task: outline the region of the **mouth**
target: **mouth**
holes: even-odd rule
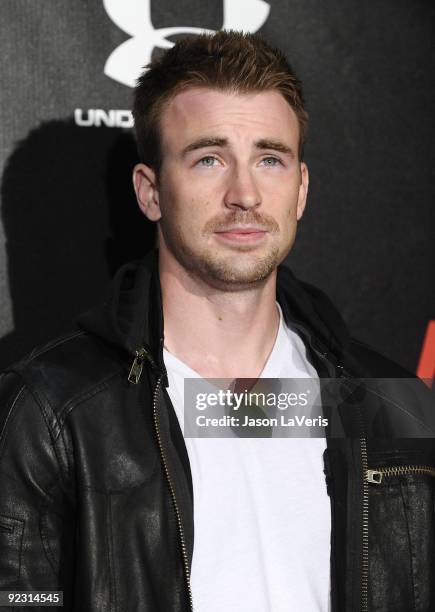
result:
[[[225,241],[244,243],[249,242],[257,242],[262,240],[268,232],[264,229],[256,226],[244,225],[230,227],[224,230],[220,230],[215,232],[218,238],[222,239]]]

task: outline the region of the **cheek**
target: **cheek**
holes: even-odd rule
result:
[[[182,236],[187,240],[189,240],[197,235],[204,224],[207,218],[205,214],[207,208],[206,204],[197,200],[190,195],[186,194],[177,193],[176,197],[172,196],[172,200],[165,199],[164,207],[162,207],[163,218],[163,222],[172,233]]]
[[[186,219],[193,224],[200,218],[209,207],[210,201],[210,191],[203,188],[201,189],[190,180],[178,172],[168,172],[166,174],[161,184],[165,186],[161,193],[161,206],[163,211],[180,220]]]
[[[298,195],[299,191],[290,186],[288,190],[282,191],[276,199],[273,208],[270,209],[271,214],[276,218],[279,223],[280,220],[288,226],[289,221],[296,221],[297,213]],[[269,213],[266,208],[264,210]]]

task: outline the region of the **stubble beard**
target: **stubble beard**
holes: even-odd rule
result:
[[[227,248],[206,246],[195,248],[175,224],[167,224],[163,222],[161,228],[166,247],[181,266],[188,272],[191,277],[200,279],[205,283],[217,289],[227,291],[236,291],[254,289],[265,282],[281,262],[290,249],[291,243],[285,251],[275,242],[269,245],[261,246],[241,245]],[[261,223],[252,215],[248,218],[222,221],[212,220],[205,225],[202,235],[207,238],[217,229],[224,229],[232,223],[243,222],[247,223],[256,222],[267,230],[271,235],[279,236],[279,227],[274,219],[261,217]],[[270,240],[269,234],[265,240]]]
[[[180,253],[179,261],[191,274],[200,278],[208,284],[216,288],[231,291],[244,290],[249,288],[253,289],[267,279],[276,268],[279,262],[279,250],[276,246],[260,256],[252,254],[248,256],[246,252],[239,253],[235,250],[233,254],[227,255],[220,254],[216,251],[205,250],[200,253],[184,249]]]

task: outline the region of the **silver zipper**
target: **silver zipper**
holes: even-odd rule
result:
[[[410,474],[424,474],[435,477],[435,468],[430,466],[420,465],[414,466],[398,466],[369,469],[366,472],[366,482],[373,484],[381,484],[384,477],[389,477]]]
[[[186,545],[180,510],[176,498],[175,491],[169,471],[168,463],[164,451],[163,444],[159,428],[158,409],[158,395],[161,389],[161,382],[164,375],[160,375],[157,381],[153,396],[153,417],[156,434],[160,453],[173,504],[175,510],[177,526],[180,539],[183,561],[184,571],[188,595],[190,612],[193,612],[193,602],[190,581],[190,572]]]
[[[144,360],[147,359],[153,368],[157,368],[156,364],[151,355],[148,349],[144,347],[141,347],[135,351],[135,357],[132,363],[128,377],[128,381],[132,384],[138,384],[142,373]]]
[[[138,384],[140,379],[143,367],[143,362],[146,356],[146,352],[144,348],[141,348],[135,351],[135,357],[132,364],[128,377],[128,381],[132,384]]]
[[[359,409],[358,416],[361,435],[359,439],[360,445],[360,451],[362,471],[362,510],[361,519],[362,523],[361,544],[361,604],[360,608],[361,612],[368,612],[368,590],[369,568],[369,489],[366,477],[368,466],[367,440],[364,434],[365,430],[364,426],[363,417]],[[342,378],[350,379],[350,376],[342,369]]]
[[[368,536],[369,487],[369,484],[381,484],[384,477],[397,476],[408,474],[426,474],[435,477],[435,468],[428,466],[398,466],[372,469],[368,469],[367,462],[367,447],[365,438],[361,438],[360,441],[363,470],[365,475],[363,482],[363,523],[362,530],[363,534],[362,551],[362,574],[361,597],[361,608],[362,612],[368,612],[368,563],[369,559]]]

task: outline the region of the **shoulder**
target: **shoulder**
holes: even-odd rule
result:
[[[415,378],[415,375],[396,362],[381,353],[372,347],[361,341],[352,337],[349,342],[346,363],[347,369],[356,372],[358,376],[383,378]]]
[[[119,352],[85,331],[78,330],[57,338],[45,345],[35,349],[20,361],[12,364],[3,371],[0,378],[0,405],[4,413],[8,413],[13,406],[20,402],[20,398],[26,398],[26,410],[35,410],[41,412],[48,427],[56,437],[63,423],[61,417],[66,406],[73,406],[79,403],[82,398],[88,397],[109,385],[117,379],[126,379],[128,355],[124,360]],[[7,417],[3,414],[2,421]]]
[[[352,339],[349,346],[349,351],[347,355],[347,367],[349,372],[354,372],[358,382],[362,382],[362,387],[364,391],[361,396],[363,412],[369,436],[378,438],[383,436],[387,438],[416,438],[420,445],[423,438],[428,438],[428,442],[433,446],[433,439],[435,435],[435,416],[433,395],[424,382],[403,367],[362,342]],[[348,388],[351,393],[354,387],[351,383]]]

